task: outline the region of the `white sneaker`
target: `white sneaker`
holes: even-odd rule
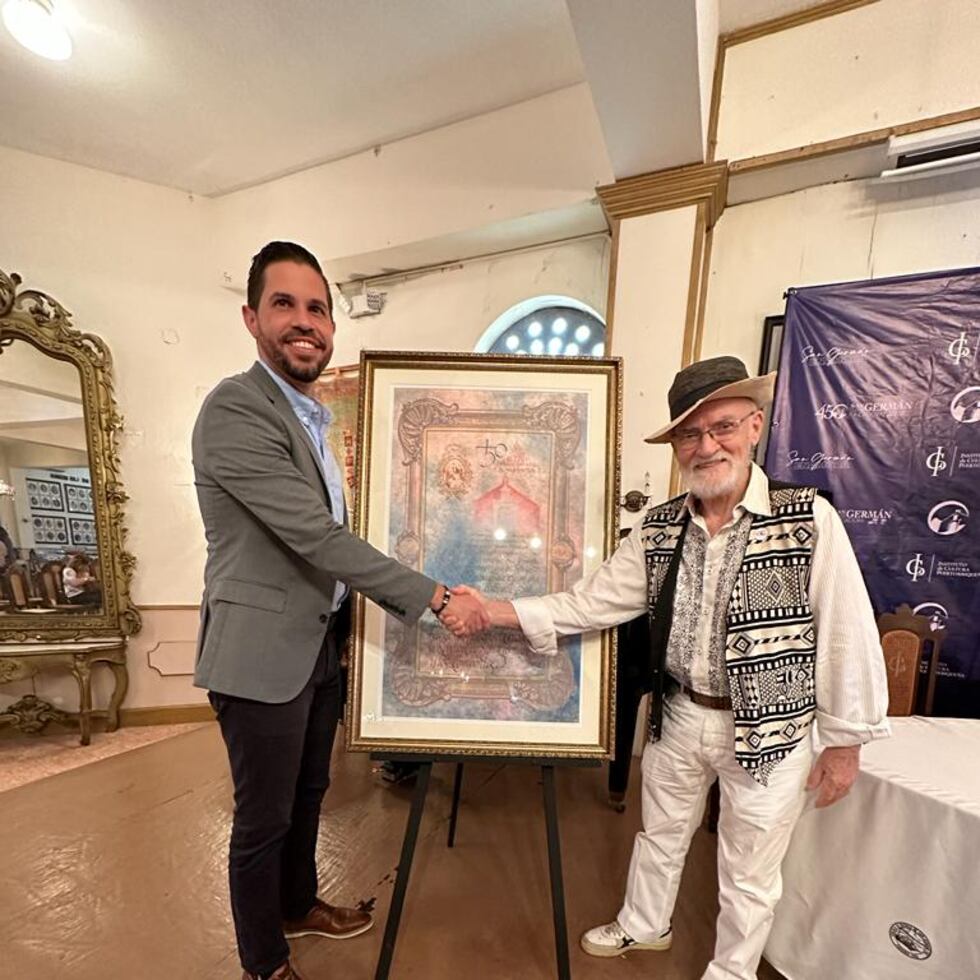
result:
[[[656,941],[645,943],[636,941],[625,932],[616,920],[611,923],[593,928],[582,935],[580,945],[585,952],[591,955],[601,957],[614,957],[632,950],[663,951],[668,950],[672,943],[672,931],[669,927]]]

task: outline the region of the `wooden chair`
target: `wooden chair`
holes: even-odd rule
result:
[[[933,710],[936,676],[944,632],[933,628],[929,617],[915,614],[909,605],[903,604],[893,613],[885,613],[878,617],[878,627],[886,665],[889,694],[888,716],[906,716],[916,713],[931,715]],[[923,671],[928,676],[924,700],[919,694],[920,678]]]
[[[67,597],[64,590],[64,574],[65,562],[54,560],[42,565],[39,578],[40,592],[47,602],[55,602],[59,604],[67,604]],[[53,592],[46,579],[49,575],[53,586]]]
[[[47,607],[57,609],[66,612],[78,612],[83,611],[80,606],[69,604],[64,597],[62,585],[59,577],[53,568],[45,567],[41,573],[42,594]]]
[[[12,603],[15,608],[22,608],[28,606],[29,595],[26,578],[22,570],[18,568],[10,568],[5,576],[6,589]]]

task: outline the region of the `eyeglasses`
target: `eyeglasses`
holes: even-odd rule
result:
[[[755,409],[738,420],[724,419],[704,429],[683,429],[673,432],[669,439],[676,449],[691,449],[698,445],[704,435],[709,435],[716,443],[725,443],[733,437],[743,422],[756,413],[759,409]]]

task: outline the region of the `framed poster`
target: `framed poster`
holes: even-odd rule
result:
[[[332,412],[332,422],[327,431],[328,439],[336,460],[343,470],[345,482],[345,494],[349,512],[353,510],[356,478],[356,467],[357,449],[356,445],[359,396],[359,369],[357,364],[330,368],[313,384],[313,397]]]
[[[615,544],[617,515],[621,388],[619,359],[368,352],[362,353],[356,524],[359,534],[378,548],[441,582],[474,584],[490,597],[506,599],[565,590],[603,561]],[[405,626],[371,602],[358,600],[348,707],[348,746],[355,750],[548,757],[607,757],[611,750],[614,631],[564,638],[555,657],[534,657],[519,630],[493,630],[457,640],[427,612],[416,624]]]
[[[785,315],[766,315],[763,326],[763,337],[760,354],[759,376],[778,371],[785,328]],[[762,465],[766,458],[766,453],[771,432],[772,420],[772,413],[771,408],[765,412],[764,427],[754,459]]]

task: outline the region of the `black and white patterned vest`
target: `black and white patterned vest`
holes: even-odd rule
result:
[[[725,659],[735,726],[735,752],[737,761],[764,786],[775,766],[808,736],[816,709],[815,692],[816,634],[808,594],[814,532],[813,507],[814,487],[769,488],[771,516],[753,515],[748,540],[727,608],[727,636]],[[642,532],[646,556],[649,609],[654,611],[688,516],[682,495],[647,511]]]

